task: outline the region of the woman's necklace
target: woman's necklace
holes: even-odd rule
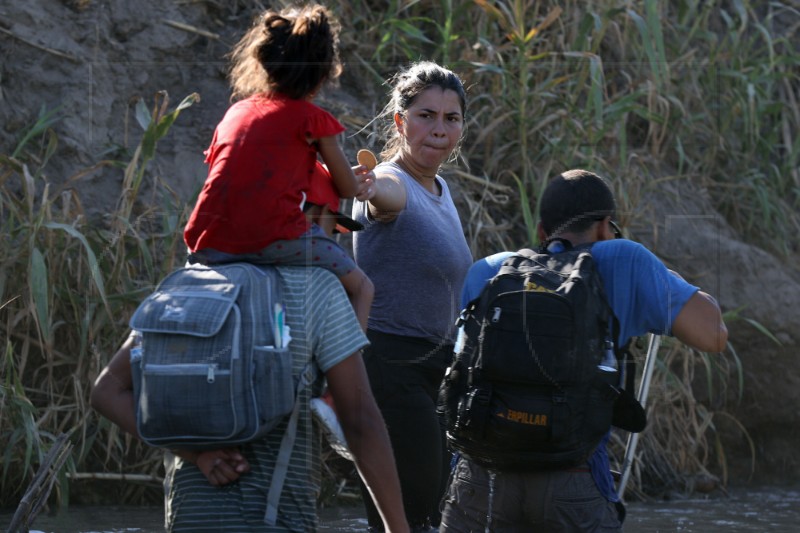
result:
[[[398,158],[393,161],[410,176],[429,192],[436,195],[441,195],[441,188],[437,182],[435,174],[431,177],[420,175],[412,171],[408,165]]]

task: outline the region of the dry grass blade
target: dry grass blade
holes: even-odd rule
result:
[[[183,23],[175,21],[169,20],[163,20],[163,23],[174,28],[193,33],[200,35],[213,40],[218,40],[221,38],[218,34],[205,30]]]
[[[8,529],[10,533],[21,531],[27,532],[46,501],[53,487],[56,476],[68,458],[73,445],[67,440],[68,436],[62,433],[55,441],[50,450],[43,460],[39,468],[15,512]]]
[[[35,43],[12,32],[0,26],[0,32],[10,36],[30,46],[48,53],[75,63],[80,63],[81,59],[70,54],[51,48]]]

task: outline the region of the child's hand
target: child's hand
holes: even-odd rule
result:
[[[355,196],[356,199],[363,202],[372,199],[375,195],[375,176],[374,172],[363,165],[359,165],[353,168],[354,174],[358,183],[357,192]]]

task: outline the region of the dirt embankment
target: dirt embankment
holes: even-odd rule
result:
[[[737,422],[748,432],[756,455],[755,471],[752,477],[754,483],[794,483],[800,473],[800,458],[796,452],[800,436],[800,358],[798,354],[798,316],[795,310],[800,299],[800,277],[797,265],[769,254],[762,249],[740,241],[735,233],[714,210],[706,192],[686,182],[661,184],[644,193],[634,230],[638,239],[700,287],[716,297],[724,311],[738,311],[742,318],[729,320],[729,343],[741,361],[743,380],[741,390],[736,383],[735,368],[730,371],[726,410],[736,419],[714,418],[715,429],[721,434],[733,483],[744,483],[749,479],[751,470],[750,444]],[[764,327],[780,344],[761,331],[756,324]],[[698,383],[700,389],[707,385]]]
[[[199,92],[203,100],[182,114],[158,150],[158,166],[152,169],[187,200],[198,189],[206,173],[202,153],[228,104],[224,55],[248,21],[250,15],[209,3],[186,3],[154,1],[29,0],[25,2],[3,2],[0,13],[0,153],[11,153],[22,129],[32,124],[40,109],[57,110],[62,119],[54,125],[61,145],[45,170],[50,181],[59,182],[105,157],[135,147],[140,133],[131,112],[134,99],[141,96],[152,107],[155,91],[168,90],[173,106],[188,93]],[[757,457],[755,481],[765,483],[790,482],[800,477],[800,462],[795,448],[800,438],[800,357],[796,356],[799,331],[796,306],[800,299],[798,268],[738,240],[736,235],[714,211],[705,195],[688,184],[661,184],[643,192],[639,210],[632,219],[634,235],[702,287],[718,297],[725,310],[742,309],[742,314],[760,323],[781,341],[780,347],[744,320],[731,322],[731,342],[741,360],[744,372],[743,398],[728,397],[729,409],[754,441]],[[121,171],[105,167],[74,182],[86,210],[101,215],[116,203],[122,180]],[[747,481],[749,474],[749,444],[734,423],[718,420],[734,483]],[[344,77],[341,92],[324,104],[335,112],[357,104],[364,108],[363,85],[348,85],[348,80],[370,79],[369,75]],[[372,114],[376,104],[366,104],[365,116]]]

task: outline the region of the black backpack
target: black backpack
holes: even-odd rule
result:
[[[616,320],[607,302],[601,280],[595,269],[590,247],[582,246],[554,254],[521,250],[505,261],[497,275],[489,281],[479,296],[463,311],[458,324],[464,326],[465,339],[440,387],[438,410],[445,423],[448,442],[454,450],[488,468],[507,469],[568,468],[585,462],[611,426],[615,400],[620,396],[622,380],[618,368],[625,368],[621,350],[613,350]],[[644,426],[644,410],[635,410],[638,420],[618,423],[627,429],[641,431]]]

